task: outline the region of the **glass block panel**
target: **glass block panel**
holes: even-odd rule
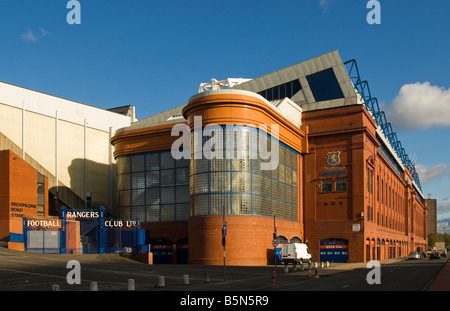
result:
[[[197,214],[195,215],[209,215],[209,196],[207,195],[198,195],[197,197],[196,195],[197,203]]]
[[[118,175],[117,180],[118,190],[126,190],[131,188],[130,174],[120,174],[122,175]]]
[[[185,185],[189,184],[190,171],[189,167],[185,167],[181,168],[177,168],[175,172],[176,185]]]
[[[225,212],[226,215],[229,215],[230,211],[230,194],[211,194],[210,198],[211,208],[211,212],[209,212],[213,215],[221,215]]]
[[[160,206],[158,205],[147,205],[146,208],[146,221],[149,222],[159,222],[160,220]]]
[[[253,198],[253,215],[264,215],[263,210],[263,196],[259,195],[253,195],[252,200]]]
[[[141,206],[137,207],[134,207],[130,208],[130,219],[136,221],[139,217],[141,221],[145,221],[145,206]]]
[[[160,153],[148,153],[150,154],[146,154],[146,169],[147,171],[154,170],[159,170],[160,168],[160,163],[159,165],[160,159]]]
[[[139,189],[137,190],[131,190],[131,205],[134,206],[138,206],[145,205],[145,189]]]
[[[145,178],[145,174],[144,172],[141,172],[137,173],[132,173],[131,176],[131,185],[132,189],[144,189],[146,186]]]
[[[130,205],[130,203],[131,195],[129,190],[125,191],[120,191],[119,194],[119,198],[120,206],[123,207],[129,207]]]
[[[252,193],[257,194],[263,194],[263,175],[259,174],[252,174]]]
[[[247,193],[251,193],[251,174],[246,172],[232,172],[232,192],[236,193],[240,193],[244,192]]]
[[[175,167],[175,161],[173,157],[172,156],[171,152],[164,152],[160,154],[160,165],[161,169],[171,169]]]
[[[173,187],[162,187],[160,190],[161,200],[161,204],[170,204],[175,203],[175,188]]]
[[[167,170],[161,170],[160,173],[161,179],[160,177],[161,186],[165,186],[174,185],[175,180],[174,171],[173,169],[169,169]]]
[[[116,162],[117,164],[117,173],[120,174],[129,173],[130,171],[130,157],[119,157]]]
[[[161,217],[161,221],[175,221],[175,205],[171,204],[172,205],[161,205],[161,212],[160,210]]]
[[[194,189],[194,193],[205,193],[209,192],[209,181],[208,177],[209,177],[207,173],[201,173],[203,174],[199,174],[195,175],[194,179],[194,183],[196,179],[196,186]]]
[[[189,187],[190,186],[179,186],[181,187],[176,187],[176,197],[175,199],[176,203],[189,203],[190,198]]]
[[[251,194],[237,194],[233,193],[232,198],[232,203],[233,201],[232,207],[234,216],[235,215],[251,215],[252,211],[251,202]]]
[[[228,159],[214,159],[216,158],[212,159],[211,158],[210,165],[211,163],[210,167],[211,171],[230,171],[230,162],[232,162]]]
[[[179,168],[184,167],[189,167],[190,165],[190,159],[186,159],[182,158],[181,159],[175,160],[175,167]]]
[[[230,192],[230,172],[211,172],[210,175],[210,190],[209,192],[213,193],[220,192],[218,193],[226,192]]]
[[[144,172],[145,170],[145,155],[141,154],[143,155],[135,155],[131,157],[131,172]]]
[[[146,205],[156,205],[160,204],[160,189],[158,188],[152,188],[150,189],[146,189]]]
[[[190,215],[190,208],[189,203],[185,203],[183,204],[176,204],[176,212],[175,210],[176,216],[176,221],[186,221],[189,219]]]
[[[160,184],[160,171],[158,170],[154,170],[156,171],[147,171],[146,174],[146,186],[147,188],[158,187]]]

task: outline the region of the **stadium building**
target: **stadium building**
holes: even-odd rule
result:
[[[10,248],[24,250],[23,218],[50,220],[60,216],[62,206],[72,209],[82,209],[104,207],[111,214],[113,206],[115,166],[110,140],[116,129],[132,124],[136,119],[133,106],[126,106],[106,110],[87,105],[6,83],[0,81],[0,164],[2,168],[0,176],[2,187],[0,194],[0,240],[8,241]],[[60,228],[51,228],[51,230],[60,230]]]
[[[337,50],[255,79],[230,79],[201,84],[198,93],[192,96],[187,103],[134,123],[128,127],[119,129],[111,140],[117,165],[118,203],[116,211],[119,217],[140,218],[150,233],[150,242],[157,262],[185,262],[205,264],[222,264],[226,245],[226,261],[231,265],[262,265],[272,262],[279,250],[279,244],[290,242],[307,243],[316,261],[354,262],[405,256],[412,250],[425,250],[427,243],[427,211],[418,176],[412,163],[365,81],[361,80],[355,60],[343,63]],[[279,150],[278,166],[271,170],[261,170],[261,164],[270,160],[268,150]],[[189,137],[184,140],[183,156],[176,160],[174,154],[180,154],[180,132]],[[229,127],[237,136],[225,136]],[[206,147],[213,153],[208,156],[201,152]],[[228,156],[240,151],[244,158]],[[279,125],[277,132],[270,128],[274,124]],[[271,148],[259,148],[262,144]]]
[[[50,231],[74,229],[75,235],[61,239],[63,246],[54,245],[57,251],[67,250],[70,246],[92,241],[78,219],[67,219],[67,210],[99,209],[78,214],[83,215],[100,215],[103,222],[98,228],[104,230],[106,215],[128,222],[137,222],[147,233],[139,238],[138,251],[150,247],[155,263],[223,264],[225,257],[227,265],[266,265],[278,258],[281,244],[291,242],[307,243],[314,261],[357,262],[405,256],[412,250],[425,250],[427,243],[427,206],[415,168],[365,81],[361,79],[355,60],[343,62],[337,50],[254,79],[230,79],[200,84],[199,90],[186,103],[138,121],[132,106],[103,110],[0,82],[1,141],[0,165],[3,191],[0,195],[0,220],[3,224],[0,239],[8,240],[11,248],[28,250],[25,234],[29,229],[21,219],[42,220]],[[109,242],[97,242],[99,253]]]

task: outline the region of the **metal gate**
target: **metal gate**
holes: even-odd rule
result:
[[[128,253],[135,253],[140,251],[148,245],[145,245],[145,230],[140,229],[140,222],[139,217],[136,221],[126,220],[116,220],[106,217],[106,213],[104,207],[97,209],[69,210],[62,206],[61,211],[60,219],[45,220],[41,219],[31,220],[23,218],[23,235],[20,235],[23,239],[25,251],[44,253],[83,254]]]
[[[100,254],[111,253],[134,253],[139,251],[141,247],[145,242],[145,230],[140,230],[140,221],[138,217],[137,221],[123,220],[115,220],[106,216],[106,212],[103,206],[98,209],[67,210],[64,206],[61,210],[61,222],[62,240],[61,253],[96,253]],[[79,222],[79,247],[68,247],[68,244],[74,237],[69,227],[68,217]]]
[[[60,253],[60,245],[61,237],[59,229],[35,228],[29,228],[26,224],[26,220],[24,220],[23,234],[24,250],[29,252],[44,253]]]

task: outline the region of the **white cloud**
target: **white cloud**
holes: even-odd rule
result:
[[[386,113],[388,121],[392,124],[395,129],[407,129],[411,130],[424,129],[435,127],[446,127],[450,126],[450,89],[446,89],[441,87],[431,85],[427,82],[422,83],[418,82],[414,84],[407,84],[402,86],[399,93],[390,105],[383,105],[383,109]]]
[[[30,42],[35,43],[39,41],[35,35],[32,30],[28,29],[25,33],[20,34],[21,38],[26,42]]]
[[[36,43],[39,41],[39,36],[42,37],[46,37],[50,35],[50,33],[46,30],[42,28],[40,28],[36,35],[31,29],[29,29],[25,32],[21,34],[20,35],[23,41],[27,42]]]
[[[425,184],[435,179],[440,179],[447,176],[447,177],[450,176],[450,169],[449,169],[447,164],[438,164],[430,167],[430,166],[423,165],[419,164],[416,164],[416,170],[419,176],[420,180],[422,184]]]
[[[450,233],[450,218],[446,218],[437,221],[437,232],[442,234],[445,233]]]
[[[331,4],[335,2],[335,0],[319,0],[319,4],[320,8],[324,11],[322,12],[327,12]]]
[[[439,214],[443,214],[448,213],[450,212],[450,204],[448,203],[439,203],[438,201],[438,205],[437,209]]]
[[[43,37],[45,37],[49,35],[49,32],[46,30],[42,28],[40,28],[40,32]]]

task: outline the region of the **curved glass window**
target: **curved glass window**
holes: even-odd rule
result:
[[[168,151],[147,153],[118,157],[117,160],[117,184],[119,196],[119,216],[123,218],[132,219],[140,218],[142,222],[185,221],[187,221],[190,215],[189,202],[189,178],[190,174],[189,169],[189,160],[184,159],[174,160],[169,149]]]
[[[293,221],[298,221],[298,164],[297,159],[298,153],[255,127],[247,126],[232,126],[233,136],[223,127],[213,133],[214,129],[204,128],[201,142],[192,135],[192,150],[190,186],[191,202],[191,215],[252,215],[272,217]],[[278,164],[273,170],[262,169],[261,164],[270,160],[268,150],[274,150],[271,148],[278,148]],[[212,155],[205,157],[205,147],[212,151]],[[264,139],[267,148],[261,148],[261,143]]]

